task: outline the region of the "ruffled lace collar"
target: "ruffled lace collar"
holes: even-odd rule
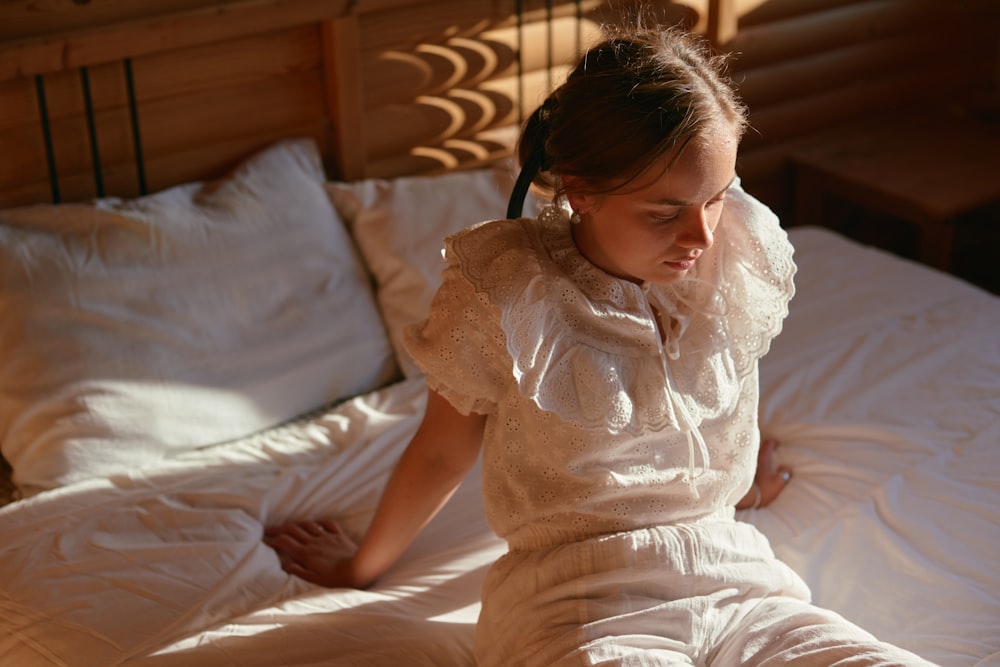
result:
[[[661,333],[654,318],[659,312],[662,330],[664,351],[670,359],[677,359],[680,353],[679,341],[688,329],[694,309],[686,306],[693,297],[690,287],[681,284],[664,286],[647,283],[637,284],[610,274],[591,262],[579,249],[574,239],[568,212],[561,207],[550,206],[543,210],[537,221],[540,239],[549,252],[549,257],[555,268],[554,275],[567,278],[593,306],[602,318],[629,316],[623,323],[623,330],[632,324],[635,338],[656,337]],[[680,282],[698,281],[694,270]],[[615,345],[622,354],[621,344],[618,340]],[[557,302],[552,305],[559,308],[564,304]]]
[[[691,434],[704,419],[717,416],[732,406],[741,382],[778,332],[793,291],[791,248],[771,211],[733,187],[713,247],[702,255],[686,279],[670,285],[638,285],[606,273],[581,254],[573,241],[567,212],[552,208],[537,219],[496,221],[462,232],[448,240],[448,255],[459,262],[463,275],[498,308],[519,391],[543,409],[586,428],[600,428],[612,433],[639,433],[673,428]],[[659,311],[666,340],[662,344],[650,305]]]

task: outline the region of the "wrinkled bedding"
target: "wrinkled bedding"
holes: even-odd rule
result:
[[[335,516],[356,536],[363,534],[388,473],[421,418],[424,384],[416,376],[272,430],[225,445],[184,453],[148,468],[69,485],[0,507],[0,664],[20,667],[114,665],[239,667],[345,665],[472,665],[471,644],[484,571],[505,549],[483,522],[477,469],[388,574],[368,591],[329,591],[290,578],[259,539],[264,525],[298,517]],[[780,440],[779,459],[796,470],[789,488],[768,508],[740,513],[768,536],[776,553],[809,582],[814,598],[882,637],[947,667],[1000,664],[1000,520],[1000,300],[959,281],[811,227],[791,230],[798,266],[797,291],[785,329],[762,364],[761,429]]]

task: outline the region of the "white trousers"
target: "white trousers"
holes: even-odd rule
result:
[[[775,558],[766,538],[748,523],[722,521],[633,531],[535,551],[516,551],[503,556],[491,569],[484,584],[483,604],[476,635],[476,653],[479,667],[557,667],[586,666],[658,667],[681,665],[711,667],[770,667],[775,665],[805,667],[912,667],[932,665],[911,653],[885,643],[835,613],[810,604],[808,587],[792,570]]]

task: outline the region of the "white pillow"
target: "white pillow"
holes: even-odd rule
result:
[[[399,364],[407,378],[422,374],[403,347],[403,331],[408,325],[426,319],[431,300],[441,282],[443,239],[477,222],[504,218],[516,175],[514,163],[508,161],[493,167],[429,176],[402,177],[389,180],[372,179],[350,183],[328,183],[327,189],[338,211],[349,227],[376,282],[376,297]],[[524,216],[534,216],[546,203],[530,191],[523,207]]]
[[[218,443],[264,429],[319,406],[381,386],[398,373],[364,268],[323,187],[325,179],[316,147],[308,140],[282,142],[248,160],[223,180],[185,185],[131,201],[110,198],[86,204],[39,206],[0,211],[0,449],[13,468],[15,481],[29,492],[146,465],[177,452]]]

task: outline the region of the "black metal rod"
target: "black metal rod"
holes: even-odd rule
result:
[[[523,106],[525,97],[524,92],[524,80],[523,50],[524,40],[523,36],[524,16],[524,11],[523,0],[517,0],[516,4],[517,22],[517,51],[516,55],[517,75],[517,111],[518,125],[522,126],[524,122]]]
[[[95,118],[91,96],[88,67],[81,67],[80,73],[83,90],[86,117],[87,121],[96,191],[98,197],[104,197],[104,189],[97,135]]]
[[[58,171],[56,165],[49,115],[47,105],[43,75],[36,75],[35,80],[41,127],[42,131],[50,183],[50,189],[53,203],[59,203],[61,199],[59,186]]]
[[[546,76],[547,92],[553,91],[553,70],[555,58],[554,55],[554,11],[553,0],[546,0],[546,17],[547,39],[546,68]]]
[[[145,175],[144,162],[138,111],[131,59],[126,57],[123,62],[126,80],[126,84],[132,132],[136,168],[140,195],[144,195],[148,193]]]

